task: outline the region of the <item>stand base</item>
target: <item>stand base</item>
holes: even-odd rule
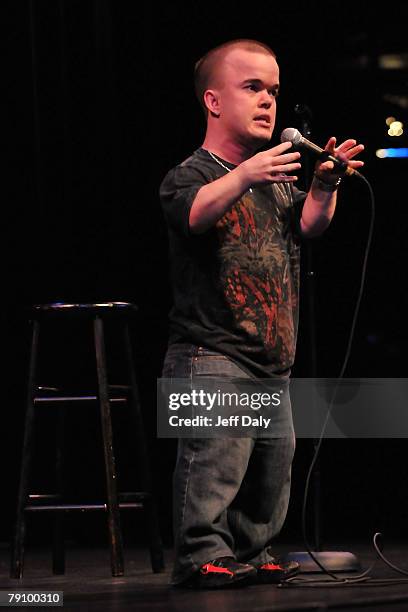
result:
[[[335,573],[338,572],[354,572],[361,571],[361,565],[358,559],[353,553],[341,551],[323,551],[316,552],[312,551],[314,555],[323,566],[328,570]],[[318,566],[307,552],[291,552],[280,557],[280,561],[297,561],[300,565],[300,569],[302,573],[322,573],[322,569]]]

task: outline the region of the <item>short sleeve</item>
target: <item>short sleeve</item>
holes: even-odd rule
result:
[[[169,226],[179,233],[185,236],[190,236],[189,217],[192,204],[200,188],[213,180],[199,169],[188,165],[180,165],[173,169],[167,174],[160,187],[160,198],[165,218]]]

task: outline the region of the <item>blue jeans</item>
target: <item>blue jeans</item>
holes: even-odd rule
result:
[[[175,544],[175,561],[171,584],[180,584],[207,562],[221,556],[231,556],[241,562],[264,563],[271,559],[268,549],[272,539],[280,532],[285,519],[289,500],[291,467],[295,446],[295,441],[291,417],[288,436],[275,438],[209,438],[179,439],[177,459],[173,479],[173,521]],[[179,344],[168,347],[163,370],[163,378],[227,377],[252,378],[233,361],[221,354],[189,344]],[[289,393],[287,393],[285,410],[291,411]]]

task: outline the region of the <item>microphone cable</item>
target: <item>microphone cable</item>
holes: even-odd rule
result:
[[[333,572],[327,569],[315,556],[308,541],[306,522],[308,500],[310,487],[310,483],[314,468],[318,459],[324,436],[333,407],[339,386],[344,377],[345,370],[348,364],[355,333],[355,330],[365,285],[368,260],[374,231],[375,213],[375,197],[371,184],[365,176],[359,173],[355,173],[358,178],[362,179],[369,190],[370,198],[371,215],[361,274],[360,284],[349,335],[344,359],[329,405],[324,423],[322,427],[318,441],[307,475],[305,485],[302,508],[302,535],[306,551],[319,568],[333,580],[326,581],[319,579],[300,579],[295,577],[284,582],[286,586],[293,585],[300,586],[299,581],[303,582],[305,586],[309,584],[319,585],[336,584],[347,584],[361,582],[369,579],[368,574],[374,566],[374,564],[367,570],[361,574],[352,578],[340,578]]]
[[[368,260],[374,231],[375,213],[375,197],[371,184],[364,175],[355,173],[358,178],[362,179],[369,190],[370,198],[371,215],[361,274],[360,284],[349,335],[344,359],[330,402],[326,416],[308,472],[305,485],[302,508],[302,535],[306,551],[316,564],[330,579],[293,577],[286,580],[277,586],[282,588],[297,587],[345,587],[358,586],[364,583],[370,586],[382,586],[407,583],[408,578],[392,579],[393,578],[373,579],[369,575],[375,566],[377,560],[375,559],[368,569],[356,576],[344,578],[338,576],[333,572],[327,569],[315,556],[308,541],[306,521],[307,515],[307,509],[311,477],[318,458],[328,423],[339,386],[343,378],[350,357],[352,344],[354,339],[355,330],[365,285]],[[382,534],[378,532],[373,537],[373,546],[377,555],[389,568],[407,577],[408,572],[391,563],[384,555],[378,541]]]
[[[359,291],[355,307],[344,360],[339,374],[335,386],[326,416],[308,472],[306,480],[302,509],[302,534],[306,550],[312,559],[318,566],[323,571],[329,575],[334,579],[338,579],[336,575],[325,568],[318,559],[314,556],[308,541],[306,528],[307,506],[311,477],[320,452],[321,447],[329,419],[331,415],[338,388],[343,378],[349,359],[357,321],[363,294],[366,278],[366,274],[369,254],[373,236],[375,217],[375,198],[373,190],[369,181],[364,176],[359,174],[366,184],[369,190],[370,196],[371,214],[367,240],[364,256]]]
[[[371,215],[361,275],[360,285],[355,307],[344,359],[329,405],[324,423],[313,456],[306,479],[302,508],[302,534],[305,547],[308,554],[315,563],[330,579],[326,580],[318,579],[305,579],[294,577],[281,584],[288,586],[292,585],[299,586],[301,581],[303,586],[339,586],[357,584],[370,580],[370,585],[374,581],[368,576],[374,566],[375,562],[364,572],[360,575],[344,579],[340,578],[333,572],[328,570],[315,556],[308,541],[306,524],[307,508],[311,477],[319,455],[324,436],[332,411],[337,392],[344,375],[349,359],[357,321],[365,285],[368,259],[373,235],[375,216],[375,196],[370,183],[366,177],[353,169],[345,174],[353,174],[364,181],[369,191],[370,197]],[[304,146],[308,149],[318,154],[321,159],[323,155],[334,162],[338,161],[322,149],[303,137],[299,131],[293,128],[286,128],[281,135],[281,142],[289,141],[296,145]],[[390,563],[382,554],[377,544],[377,539],[381,534],[376,533],[373,538],[373,543],[376,553],[388,566],[402,574],[408,576],[407,572]],[[404,582],[408,579],[392,580],[392,583]],[[390,584],[390,578],[380,584]]]

